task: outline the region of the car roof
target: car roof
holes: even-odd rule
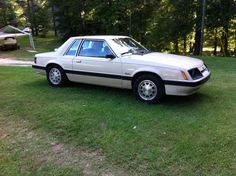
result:
[[[78,36],[72,37],[70,38],[77,39],[103,39],[107,40],[108,39],[123,38],[130,38],[128,36],[124,36],[114,35],[92,35],[90,36]]]

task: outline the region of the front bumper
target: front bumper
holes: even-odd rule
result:
[[[168,95],[178,95],[182,96],[194,94],[201,86],[209,80],[211,76],[211,72],[209,72],[206,76],[198,80],[191,81],[174,81],[168,80],[164,81],[166,93]]]

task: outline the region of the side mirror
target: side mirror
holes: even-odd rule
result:
[[[54,51],[56,52],[58,49],[59,48],[55,48]]]
[[[116,56],[111,54],[107,55],[106,54],[105,58],[113,59],[117,57]]]

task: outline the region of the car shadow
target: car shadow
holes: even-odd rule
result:
[[[26,86],[36,87],[35,86],[42,88],[40,89],[48,89],[48,88],[60,90],[69,89],[73,92],[83,91],[83,93],[95,92],[98,94],[105,93],[109,96],[114,96],[114,99],[118,94],[120,98],[121,97],[125,97],[126,98],[120,101],[125,101],[126,104],[129,99],[131,104],[132,101],[132,103],[136,101],[139,105],[139,103],[143,104],[147,104],[148,103],[139,102],[137,99],[137,102],[133,94],[132,90],[126,89],[122,89],[109,87],[94,85],[78,83],[71,82],[63,88],[58,88],[49,86],[46,80],[37,80],[37,81],[26,83],[27,85]],[[209,101],[213,101],[213,97],[212,97],[208,94],[204,92],[198,92],[194,94],[187,96],[167,96],[164,98],[160,104],[168,106],[179,104],[179,105],[183,106],[198,104]],[[96,94],[93,95],[96,96]]]
[[[186,106],[190,104],[192,105],[195,104],[199,104],[207,101],[211,101],[212,99],[212,97],[208,94],[200,92],[198,92],[192,95],[186,96],[166,96],[163,101],[163,104],[169,105],[180,104],[178,105]]]
[[[122,96],[122,95],[126,96],[131,95],[132,98],[133,93],[132,95],[132,90],[127,89],[123,89],[111,87],[102,86],[96,85],[87,84],[71,82],[65,87],[76,88],[78,88],[80,90],[84,90],[102,92],[108,92],[108,93],[117,95],[117,94]]]

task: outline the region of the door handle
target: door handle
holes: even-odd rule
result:
[[[83,61],[79,60],[74,61],[77,63],[81,63]]]

